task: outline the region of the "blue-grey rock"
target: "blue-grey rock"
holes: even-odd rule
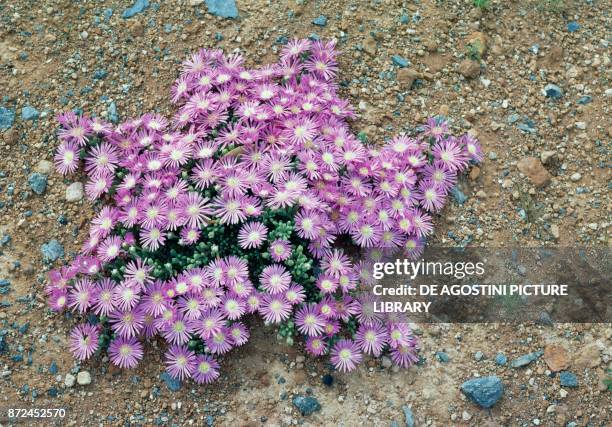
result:
[[[392,57],[392,61],[393,63],[401,68],[404,68],[409,66],[409,61],[399,55],[393,55]]]
[[[455,200],[459,205],[463,205],[468,199],[468,198],[459,188],[455,186],[450,191],[452,195]]]
[[[572,21],[567,24],[567,28],[568,32],[572,33],[576,32],[581,28],[580,24],[574,21]]]
[[[33,120],[31,121],[38,119],[40,115],[39,111],[35,108],[31,106],[26,106],[22,108],[21,115],[23,120]]]
[[[507,357],[502,353],[498,353],[495,358],[495,362],[497,365],[502,366],[506,365],[507,361]]]
[[[54,239],[41,246],[41,251],[43,255],[43,260],[46,261],[53,262],[58,259],[64,256],[64,249],[60,242]]]
[[[293,405],[300,411],[303,416],[308,416],[315,412],[319,411],[321,408],[321,406],[317,399],[311,396],[306,396],[296,395],[292,400]]]
[[[99,69],[95,71],[93,76],[94,80],[101,80],[107,77],[108,73],[105,69]]]
[[[535,127],[535,122],[534,122],[530,119],[525,117],[522,123],[520,123],[517,127],[522,131],[528,133],[535,133],[538,131]]]
[[[323,15],[320,15],[311,22],[315,25],[317,25],[322,27],[326,26],[327,22],[327,17]]]
[[[439,351],[435,353],[435,356],[437,360],[443,363],[447,363],[451,360],[449,355],[445,352]]]
[[[517,368],[526,366],[532,362],[538,359],[542,356],[544,352],[542,350],[538,350],[540,351],[533,352],[519,357],[513,360],[510,365],[514,368]]]
[[[7,352],[9,348],[6,338],[4,334],[0,334],[0,354],[3,354]]]
[[[164,381],[167,387],[170,391],[175,392],[179,390],[181,388],[182,384],[180,380],[172,377],[171,375],[166,372],[165,372],[160,375],[160,379]]]
[[[39,195],[41,195],[45,192],[47,184],[47,176],[36,172],[31,174],[28,179],[28,183],[33,192]]]
[[[103,14],[105,21],[107,21],[108,22],[112,16],[114,11],[113,10],[112,8],[108,8],[104,10]]]
[[[555,84],[549,83],[544,87],[544,91],[547,98],[548,97],[554,99],[559,99],[561,98],[563,94],[561,88]]]
[[[481,351],[477,351],[474,356],[475,360],[479,362],[480,361],[484,358],[484,353]]]
[[[552,318],[550,316],[548,312],[544,311],[541,311],[543,312],[540,312],[537,321],[537,323],[547,326],[554,326],[554,322]]]
[[[585,96],[580,97],[577,102],[580,105],[586,105],[592,102],[592,97],[588,95],[583,95]]]
[[[0,107],[0,130],[5,130],[11,128],[14,122],[15,116],[15,111],[4,107]]]
[[[515,113],[514,113],[510,115],[507,120],[509,124],[513,124],[520,120],[520,115]]]
[[[208,12],[216,16],[235,19],[239,15],[235,0],[206,0],[206,5],[208,9]]]
[[[405,418],[406,427],[414,427],[415,425],[414,415],[413,414],[411,408],[406,405],[403,405],[402,408]]]
[[[58,373],[58,369],[57,365],[55,361],[52,361],[49,367],[48,372],[53,375],[55,375]]]
[[[559,376],[560,380],[560,385],[564,387],[569,387],[573,388],[578,387],[578,381],[577,377],[574,373],[567,371],[562,371]]]
[[[122,14],[122,18],[127,19],[132,17],[140,13],[141,13],[149,7],[149,1],[147,0],[136,0],[136,2],[129,8],[124,10]]]
[[[483,408],[490,408],[501,398],[504,392],[504,387],[502,381],[496,376],[489,376],[487,377],[475,378],[464,382],[461,386],[462,393],[476,404]]]
[[[116,105],[114,101],[109,104],[108,110],[107,108],[107,117],[110,122],[115,124],[119,122],[119,118]]]

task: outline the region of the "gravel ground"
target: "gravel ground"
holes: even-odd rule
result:
[[[304,358],[302,350],[274,343],[274,330],[260,326],[249,344],[225,360],[221,382],[204,388],[165,381],[158,350],[148,351],[145,360],[135,372],[117,371],[100,359],[78,366],[67,352],[67,333],[73,321],[46,312],[41,284],[50,262],[43,262],[43,254],[69,257],[79,248],[94,209],[50,167],[56,144],[54,114],[76,108],[107,118],[126,118],[151,110],[170,115],[169,88],[185,55],[203,46],[242,51],[251,65],[273,62],[283,43],[292,37],[335,38],[343,54],[340,58],[341,92],[360,112],[352,127],[375,142],[412,127],[433,114],[451,117],[453,130],[478,135],[487,159],[459,184],[460,192],[436,221],[436,242],[481,246],[610,246],[610,146],[611,136],[610,1],[491,1],[485,10],[472,8],[470,1],[237,1],[238,18],[214,16],[231,10],[210,9],[204,1],[135,2],[148,7],[141,11],[130,2],[0,1],[0,365],[0,409],[11,407],[66,408],[67,414],[57,425],[390,425],[519,425],[605,426],[611,424],[612,401],[604,381],[612,369],[611,324],[421,325],[424,363],[407,371],[394,371],[386,360],[371,360],[354,375],[332,374],[324,363]],[[490,410],[482,409],[462,395],[460,385],[472,377],[494,375],[502,380],[505,394]],[[294,404],[296,396],[315,398],[321,408],[307,416]],[[517,357],[541,350],[527,366],[514,368],[510,364]]]

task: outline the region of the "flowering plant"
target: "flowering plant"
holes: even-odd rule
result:
[[[317,356],[328,354],[338,371],[352,371],[367,353],[376,357],[389,352],[394,363],[405,368],[417,361],[418,343],[405,319],[377,314],[367,299],[356,294],[360,287],[370,285],[369,260],[400,250],[410,256],[418,256],[432,227],[432,214],[440,211],[460,172],[482,157],[478,143],[468,135],[455,138],[441,118],[429,119],[415,136],[400,135],[378,147],[368,145],[352,135],[346,121],[355,115],[347,101],[337,97],[335,79],[337,70],[335,44],[296,39],[284,46],[279,63],[255,69],[244,68],[241,55],[226,56],[219,50],[200,50],[183,63],[182,72],[172,88],[172,101],[180,107],[171,121],[155,113],[115,125],[66,112],[58,117],[61,127],[55,163],[60,174],[74,173],[82,160],[88,177],[86,192],[90,200],[103,202],[80,254],[69,265],[50,271],[46,288],[53,311],[69,309],[88,318],[70,334],[70,349],[81,361],[106,350],[112,363],[123,368],[135,367],[143,355],[143,342],[160,335],[168,344],[165,356],[168,373],[178,379],[192,378],[199,383],[208,383],[219,377],[219,357],[250,339],[244,316],[258,312],[266,323],[279,325],[279,334],[291,343],[296,335],[304,336],[306,351]],[[347,255],[345,247],[358,247],[369,254],[360,261]]]

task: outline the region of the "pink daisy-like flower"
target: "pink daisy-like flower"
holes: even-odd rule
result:
[[[291,255],[291,247],[290,243],[286,240],[282,239],[278,239],[272,242],[271,241],[269,248],[269,252],[273,260],[277,262],[281,262],[287,260]]]
[[[183,216],[186,218],[188,227],[199,228],[203,226],[205,221],[209,220],[211,212],[207,207],[208,199],[200,196],[197,192],[189,192],[187,195],[182,197],[179,201],[179,205],[182,211]]]
[[[211,334],[211,336],[207,339],[205,341],[211,353],[216,354],[222,354],[226,353],[231,349],[233,345],[233,341],[230,329],[222,326],[219,330]]]
[[[301,285],[293,283],[285,292],[285,297],[288,302],[292,305],[296,305],[301,303],[306,300],[306,295],[304,289]]]
[[[227,293],[221,300],[221,307],[223,312],[228,319],[232,320],[236,320],[242,317],[246,310],[244,303],[239,297],[231,293]]]
[[[107,143],[101,143],[100,145],[94,146],[89,149],[89,157],[86,158],[85,163],[85,169],[88,174],[95,176],[105,172],[108,173],[113,173],[118,163],[118,156],[117,149],[113,146]]]
[[[347,274],[351,270],[351,265],[348,256],[345,255],[343,251],[338,249],[334,249],[333,251],[328,251],[325,255],[321,261],[321,267],[325,272],[333,277],[338,278],[343,275]]]
[[[215,333],[219,332],[225,323],[225,317],[220,310],[212,309],[203,312],[200,318],[195,322],[194,331],[203,339],[207,339],[211,337]]]
[[[79,149],[76,144],[68,142],[63,142],[58,148],[56,153],[54,157],[54,161],[56,168],[60,174],[65,175],[72,173],[76,171],[78,167],[79,153]]]
[[[165,325],[161,332],[164,337],[169,343],[178,345],[185,344],[189,341],[190,335],[194,330],[195,325],[191,321],[180,316],[177,316]]]
[[[122,241],[119,236],[111,236],[104,240],[97,248],[97,256],[101,261],[106,263],[111,261],[116,258],[120,254],[121,250]]]
[[[407,368],[416,364],[419,360],[417,353],[417,348],[412,345],[399,345],[391,350],[391,358],[395,364],[403,368]]]
[[[326,274],[322,274],[317,278],[316,285],[320,290],[324,294],[331,294],[335,292],[339,285],[336,278]]]
[[[131,260],[128,264],[127,262],[124,273],[124,279],[129,282],[133,282],[137,284],[142,288],[147,284],[151,282],[152,278],[150,274],[152,267],[145,264],[141,258],[137,257],[135,262]]]
[[[144,318],[144,314],[138,306],[130,311],[123,311],[117,310],[109,315],[109,321],[111,324],[111,328],[120,336],[126,338],[130,338],[138,335],[142,329]]]
[[[423,127],[423,136],[428,136],[432,138],[437,142],[441,141],[445,136],[449,134],[448,124],[440,118],[433,117],[427,119],[426,123]]]
[[[240,198],[218,196],[213,200],[212,207],[214,209],[212,213],[218,217],[220,223],[225,224],[236,224],[245,220],[246,216],[242,208],[242,203]]]
[[[196,357],[195,353],[187,349],[186,347],[177,345],[172,345],[165,354],[165,358],[166,370],[172,377],[180,380],[184,380],[191,377],[192,373],[196,367]]]
[[[98,342],[99,332],[97,326],[87,323],[76,326],[70,334],[70,351],[80,360],[85,360],[92,356],[92,355],[98,348]]]
[[[264,268],[259,278],[263,290],[267,291],[269,293],[274,295],[282,293],[288,289],[292,279],[290,273],[281,265],[277,264],[273,264]]]
[[[101,172],[101,173],[91,178],[86,184],[85,189],[88,199],[92,201],[98,198],[103,194],[108,192],[112,184],[112,175],[107,172]]]
[[[360,325],[355,338],[355,342],[363,352],[370,354],[376,357],[381,355],[383,348],[387,341],[387,331],[383,326],[377,323],[370,324],[364,324]]]
[[[93,310],[95,314],[102,316],[108,316],[111,312],[115,310],[115,303],[113,299],[113,295],[114,289],[117,285],[114,281],[109,278],[103,278],[97,285],[96,297],[93,306]]]
[[[327,349],[327,345],[323,337],[319,336],[312,336],[307,338],[306,343],[306,350],[311,354],[315,356],[320,356],[326,353]]]
[[[482,152],[482,149],[479,143],[475,138],[468,134],[466,134],[460,138],[460,142],[465,146],[465,151],[467,152],[467,156],[474,162],[480,162],[483,160],[484,156]]]
[[[352,340],[344,339],[340,339],[333,347],[330,353],[331,357],[331,361],[335,368],[342,372],[346,372],[354,370],[359,363],[361,362],[363,357],[359,350],[357,345]]]
[[[68,299],[68,306],[74,310],[83,313],[92,306],[96,298],[96,294],[98,290],[94,283],[85,277],[85,279],[77,280],[69,292]]]
[[[316,336],[322,334],[324,331],[324,319],[320,314],[316,304],[308,304],[301,307],[297,312],[295,316],[295,321],[299,331],[304,334],[310,336]]]
[[[453,139],[448,139],[439,142],[433,147],[432,152],[435,159],[439,161],[452,171],[461,171],[467,167],[467,159],[459,144]]]
[[[212,356],[208,355],[197,355],[195,359],[194,366],[192,370],[192,376],[194,380],[199,384],[207,384],[211,383],[219,377],[219,369],[220,367],[218,363]]]
[[[91,133],[91,122],[88,118],[82,117],[69,117],[64,114],[64,118],[57,118],[63,126],[58,133],[59,138],[65,141],[75,143],[80,146],[85,146],[88,140],[88,137]]]
[[[424,180],[420,182],[419,187],[416,197],[425,209],[431,212],[438,212],[444,205],[446,197],[446,193],[442,187],[430,180]]]
[[[258,248],[265,242],[268,230],[264,225],[259,222],[248,222],[243,225],[240,230],[238,234],[238,241],[240,245],[243,249],[247,249]]]
[[[115,339],[110,343],[108,351],[109,357],[112,363],[121,368],[125,368],[129,369],[134,368],[143,357],[143,345],[135,338],[122,338],[120,337]]]
[[[51,310],[57,312],[61,312],[66,308],[68,300],[68,296],[65,289],[61,290],[55,289],[48,293],[48,304]]]
[[[265,321],[269,323],[279,323],[289,317],[291,313],[291,306],[282,295],[264,295],[261,302],[259,309],[260,314],[263,316]]]
[[[248,330],[245,325],[239,322],[235,322],[229,327],[231,336],[232,336],[232,340],[236,346],[240,346],[245,344],[248,340],[250,335]]]
[[[119,310],[123,311],[127,311],[133,309],[138,303],[140,299],[140,289],[137,285],[130,282],[124,282],[113,288],[113,303]]]
[[[154,227],[149,229],[142,229],[140,233],[140,240],[143,247],[150,250],[157,250],[165,241],[166,235],[159,227]]]
[[[248,265],[246,261],[236,256],[230,256],[222,259],[222,274],[223,272],[222,280],[225,280],[227,285],[231,285],[237,282],[242,282],[248,279]]]

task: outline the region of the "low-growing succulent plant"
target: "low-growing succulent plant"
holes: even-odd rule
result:
[[[279,62],[256,69],[245,68],[243,56],[202,49],[185,61],[170,96],[179,109],[171,121],[158,114],[147,114],[116,125],[70,112],[58,115],[60,144],[54,161],[61,174],[75,173],[83,162],[88,181],[85,188],[89,199],[101,203],[81,252],[70,264],[50,271],[46,288],[52,310],[71,310],[84,321],[71,332],[70,347],[77,359],[85,360],[98,352],[107,352],[111,363],[123,368],[134,368],[142,358],[146,342],[160,336],[166,343],[165,358],[168,373],[178,379],[192,378],[199,383],[208,383],[219,377],[219,357],[250,339],[245,317],[257,314],[267,323],[278,325],[278,336],[291,343],[302,338],[310,355],[330,355],[332,364],[340,371],[350,371],[368,354],[376,357],[389,352],[394,363],[405,368],[417,362],[418,342],[404,317],[388,318],[372,310],[369,300],[356,292],[372,283],[369,254],[388,255],[397,251],[418,257],[432,228],[432,215],[440,211],[459,174],[482,156],[478,142],[470,136],[452,137],[444,119],[431,117],[413,137],[403,134],[377,146],[351,134],[347,121],[354,116],[350,104],[336,95],[337,54],[334,43],[293,40],[284,47]],[[358,248],[362,252],[348,256],[349,247]]]

